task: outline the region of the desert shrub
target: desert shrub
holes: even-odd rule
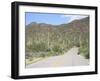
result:
[[[29,61],[32,61],[34,59],[31,57],[30,56]]]
[[[47,56],[54,56],[55,52],[51,51],[50,50],[47,54]]]
[[[46,57],[46,54],[40,54],[40,57],[44,57],[42,58]]]
[[[60,46],[58,45],[54,45],[52,49],[55,53],[55,55],[61,54],[62,52],[62,50]]]
[[[87,59],[89,59],[89,47],[87,46],[83,46],[82,48],[82,45],[79,49],[79,54],[81,54]]]
[[[45,43],[42,42],[38,43],[34,43],[33,41],[32,45],[28,46],[28,49],[31,49],[29,50],[33,52],[46,51],[47,47]]]

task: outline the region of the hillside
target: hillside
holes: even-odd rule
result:
[[[63,54],[68,51],[68,50],[74,46],[80,47],[79,48],[79,54],[81,54],[86,57],[84,58],[89,58],[89,17],[86,18],[78,20],[75,20],[67,24],[56,25],[52,25],[43,23],[39,23],[33,22],[26,26],[25,29],[25,38],[26,40],[25,39],[26,50],[25,48],[26,54],[26,59],[29,59],[33,57],[41,57],[54,56]]]

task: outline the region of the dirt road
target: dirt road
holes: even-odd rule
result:
[[[68,52],[63,55],[50,57],[48,58],[46,58],[42,60],[32,64],[26,66],[26,68],[38,68],[41,67],[39,68],[44,67],[57,67],[70,66],[84,66],[89,65],[89,61],[82,56],[80,55],[78,55],[78,48],[76,47],[72,47],[74,48],[71,48]]]

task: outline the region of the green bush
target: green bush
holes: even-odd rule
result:
[[[52,49],[55,53],[57,55],[61,54],[63,52],[62,48],[58,45],[54,45],[54,47]]]
[[[45,43],[41,42],[42,43],[32,43],[32,45],[28,46],[28,49],[31,49],[29,50],[33,52],[46,51],[47,47]]]
[[[89,53],[89,47],[87,46],[83,46],[85,47],[80,47],[79,50],[79,54],[81,54],[87,59],[89,59],[90,58]]]

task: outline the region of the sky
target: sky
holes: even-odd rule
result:
[[[50,24],[54,25],[58,25],[68,23],[74,20],[77,20],[88,17],[89,16],[83,15],[72,15],[62,14],[58,14],[44,13],[38,13],[30,12],[26,12],[25,15],[25,21],[26,23],[25,24],[27,25],[33,22],[40,23]]]

